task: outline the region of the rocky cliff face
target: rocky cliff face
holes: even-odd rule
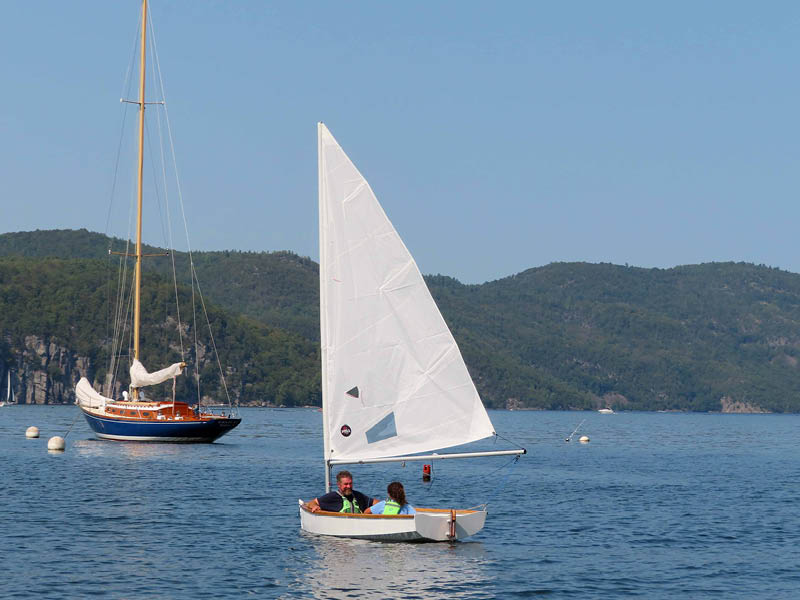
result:
[[[91,367],[89,359],[78,355],[50,340],[35,336],[25,336],[23,348],[11,348],[16,359],[11,369],[12,385],[18,402],[24,404],[60,404],[75,402],[74,387],[80,377],[85,376]],[[3,374],[4,381],[7,376]]]
[[[75,402],[75,386],[81,377],[89,378],[96,390],[110,397],[121,397],[124,386],[119,380],[115,381],[114,390],[102,389],[94,377],[98,375],[90,358],[78,354],[52,340],[38,336],[31,335],[25,337],[21,347],[8,343],[12,364],[10,369],[12,385],[17,402],[21,404],[71,404]],[[0,401],[4,401],[6,394],[7,368],[0,362]],[[200,345],[197,353],[202,359],[207,358],[208,349]],[[239,390],[232,388],[231,393],[234,400],[238,399]],[[209,403],[214,402],[213,398],[203,396],[203,401]],[[230,368],[227,376],[233,375]]]
[[[731,397],[725,396],[720,399],[721,412],[726,413],[749,413],[760,414],[769,413],[770,411],[766,410],[761,407],[748,402],[738,401],[734,401]]]

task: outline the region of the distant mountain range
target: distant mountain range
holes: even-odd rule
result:
[[[800,347],[800,275],[746,263],[714,263],[663,269],[646,269],[606,264],[556,263],[479,285],[466,285],[443,275],[425,277],[454,335],[486,405],[499,408],[657,410],[752,412],[800,412],[798,387]],[[107,333],[107,289],[99,287],[120,258],[108,254],[109,248],[124,250],[125,242],[87,231],[60,230],[0,234],[0,372],[10,367],[24,402],[72,402],[72,386],[81,374],[99,378],[105,368]],[[319,353],[318,264],[289,252],[264,253],[221,251],[193,253],[193,262],[214,319],[223,331],[216,343],[229,374],[230,393],[243,404],[319,404]],[[171,259],[150,259],[145,264],[152,281],[150,301],[161,302],[171,293]],[[152,325],[147,341],[171,326],[167,319]],[[176,264],[188,261],[186,254],[175,253]]]

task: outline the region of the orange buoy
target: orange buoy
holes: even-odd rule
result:
[[[422,477],[423,481],[430,481],[431,477],[431,465],[429,464],[424,464],[423,467],[423,475]]]

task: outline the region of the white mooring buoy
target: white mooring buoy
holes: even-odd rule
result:
[[[579,438],[579,442],[582,443],[589,443],[590,439],[588,436],[584,435]]]
[[[63,452],[65,448],[65,439],[59,436],[53,436],[48,441],[48,451],[57,452]]]
[[[27,428],[26,433],[26,437],[29,438],[38,438],[39,436],[39,430],[36,426],[31,426]]]

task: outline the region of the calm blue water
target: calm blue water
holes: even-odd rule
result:
[[[411,503],[446,507],[491,502],[486,528],[471,541],[449,544],[386,544],[314,537],[300,533],[296,499],[322,492],[320,413],[313,410],[243,409],[244,424],[214,445],[154,445],[95,441],[82,417],[73,424],[64,454],[50,455],[45,448],[50,435],[64,435],[77,416],[76,407],[0,407],[0,554],[5,574],[0,580],[1,598],[469,598],[800,598],[800,416],[491,412],[497,430],[526,446],[530,453],[511,468],[503,458],[435,463],[433,484],[422,484],[420,464],[353,467],[358,490],[379,496],[392,478],[403,480]],[[590,444],[563,441],[585,417],[580,433],[591,436]],[[43,437],[28,441],[23,434],[29,425],[39,426]]]

